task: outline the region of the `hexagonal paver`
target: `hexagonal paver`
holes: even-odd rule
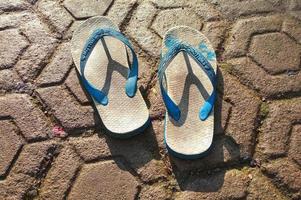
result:
[[[300,53],[301,47],[292,40],[284,34],[280,33],[268,33],[270,34],[258,35],[253,37],[253,41],[251,42],[250,51],[250,55],[264,68],[270,73],[274,74],[283,72],[287,70],[298,70],[300,63]]]
[[[98,15],[103,15],[112,2],[112,0],[104,0],[98,1],[100,0],[84,0],[86,1],[78,0],[66,0],[64,1],[64,5],[74,16],[74,17],[79,19]]]
[[[4,175],[9,167],[14,157],[18,151],[21,147],[23,142],[22,139],[17,133],[13,124],[8,121],[0,121],[0,144],[1,142],[0,149],[0,177]]]
[[[1,47],[0,56],[0,69],[12,67],[12,66],[16,61],[18,57],[22,52],[22,50],[28,46],[29,45],[25,37],[20,35],[18,31],[15,29],[11,29],[13,30],[6,30],[0,31],[0,49]]]
[[[174,26],[181,25],[186,25],[194,28],[200,30],[202,27],[202,21],[195,13],[192,9],[184,8],[176,8],[178,9],[165,10],[161,11],[156,17],[152,25],[152,28],[162,37],[163,37],[166,31]]]
[[[125,168],[123,164],[118,162],[117,164],[112,161],[99,162],[101,163],[85,165],[82,169],[79,176],[76,181],[69,195],[69,199],[106,199],[134,199],[137,191],[138,182],[136,180]]]

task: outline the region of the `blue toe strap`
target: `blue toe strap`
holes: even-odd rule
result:
[[[118,39],[122,42],[130,49],[132,56],[132,63],[130,67],[125,87],[126,93],[129,97],[135,96],[137,90],[138,70],[138,60],[133,48],[127,38],[117,31],[111,28],[104,28],[100,29],[96,29],[91,35],[87,41],[81,54],[80,63],[81,79],[83,84],[85,88],[94,99],[99,103],[103,105],[108,105],[108,99],[106,94],[92,85],[85,77],[85,67],[88,59],[95,46],[99,40],[105,36],[111,36]]]
[[[199,64],[202,70],[206,73],[209,78],[211,82],[213,87],[213,91],[205,102],[200,109],[199,114],[199,118],[203,121],[207,119],[211,112],[213,108],[216,97],[216,77],[215,72],[208,60],[215,60],[215,53],[209,50],[205,44],[201,43],[200,47],[197,49],[186,43],[179,41],[175,38],[169,36],[168,40],[166,42],[168,49],[167,53],[162,57],[161,56],[161,61],[159,65],[159,71],[158,71],[160,87],[162,95],[163,100],[167,109],[168,113],[174,120],[179,121],[181,114],[181,112],[179,108],[173,101],[168,94],[163,81],[166,81],[165,75],[165,71],[170,61],[181,51],[185,51],[195,59]]]

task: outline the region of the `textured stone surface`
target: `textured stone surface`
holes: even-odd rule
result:
[[[299,0],[254,0],[250,1],[234,0],[150,0],[146,1],[138,0],[1,0],[0,5],[0,85],[0,167],[0,199],[10,200],[23,199],[225,199],[300,199],[300,173],[301,159],[300,155],[301,93],[300,53],[301,45],[301,4]],[[163,134],[164,128],[165,108],[158,85],[157,71],[162,39],[166,31],[176,25],[186,25],[196,28],[209,38],[217,54],[218,66],[217,102],[214,109],[215,113],[214,139],[212,148],[208,155],[194,161],[185,161],[169,155],[165,147]],[[113,139],[107,135],[100,119],[94,111],[91,100],[81,86],[70,52],[70,41],[73,33],[85,19],[98,15],[105,15],[118,25],[122,33],[127,36],[133,45],[139,61],[139,73],[138,86],[150,110],[151,124],[141,135],[125,140]],[[68,135],[63,139],[60,134]]]
[[[11,30],[6,30],[0,31],[0,42],[1,46],[0,47],[2,49],[0,55],[0,69],[12,67],[12,66],[16,61],[24,49],[28,46],[28,42],[27,42],[25,37],[19,34],[17,30],[13,29]]]
[[[84,18],[99,15],[103,15],[112,2],[112,0],[100,0],[102,1],[96,0],[89,0],[85,1],[77,0],[66,0],[65,2],[64,0],[64,5],[75,17],[76,18],[81,19],[79,18]]]
[[[247,186],[249,181],[250,181],[248,177],[242,172],[237,170],[231,170],[229,171],[223,171],[209,175],[211,176],[206,175],[198,177],[193,176],[187,180],[187,182],[184,188],[186,191],[178,193],[175,199],[179,200],[208,199],[241,199],[247,197]]]
[[[61,34],[66,30],[71,23],[72,22],[72,18],[69,14],[58,2],[54,1],[47,0],[43,0],[38,2],[38,8],[41,13],[48,19],[49,19],[50,23],[55,29],[55,30]]]
[[[269,112],[267,118],[264,122],[262,127],[260,131],[261,131],[259,139],[258,150],[265,155],[275,157],[283,155],[287,153],[289,146],[289,141],[294,143],[298,141],[298,139],[292,137],[298,137],[298,134],[293,136],[291,131],[292,127],[292,124],[297,123],[301,118],[301,98],[295,98],[295,99],[275,101],[268,106],[268,110]],[[289,139],[291,136],[291,140]]]
[[[63,148],[53,164],[53,167],[50,169],[41,186],[40,194],[40,198],[43,199],[63,199],[68,189],[71,185],[72,180],[75,174],[78,169],[80,164],[80,160],[79,159],[71,148],[67,146],[67,147]]]
[[[50,84],[57,83],[61,82],[70,68],[73,63],[72,56],[71,58],[70,45],[67,43],[63,43],[65,44],[61,44],[57,50],[55,55],[51,58],[51,60],[47,66],[46,64],[46,66],[39,77],[38,76],[37,83],[40,85]]]
[[[138,183],[135,179],[124,167],[122,163],[118,163],[118,167],[114,161],[104,161],[106,162],[95,164],[91,164],[87,165],[82,168],[79,176],[75,184],[70,193],[69,199],[134,199],[137,189]]]
[[[301,172],[299,166],[297,166],[293,163],[288,160],[284,159],[280,159],[264,166],[264,172],[273,177],[276,184],[280,187],[287,187],[288,189],[292,194],[288,195],[294,199],[299,199],[301,196],[300,192],[301,190]]]
[[[49,123],[41,110],[34,105],[31,101],[29,96],[24,94],[16,95],[18,94],[10,94],[12,95],[7,95],[3,97],[0,97],[0,105],[1,109],[0,114],[1,117],[11,117],[19,128],[23,136],[28,140],[45,139],[50,131],[49,127]]]
[[[8,171],[7,171],[13,159],[22,146],[23,141],[21,137],[17,132],[16,128],[11,122],[7,121],[0,121],[0,128],[1,126],[0,135],[0,140],[1,144],[0,149],[0,177],[5,175]]]
[[[287,36],[283,34],[277,33],[266,34],[262,35],[254,36],[250,48],[250,55],[262,66],[270,73],[273,74],[279,73],[290,70],[298,70],[300,63],[300,55],[301,47],[292,40]]]
[[[61,86],[53,86],[55,87],[43,88],[37,90],[38,94],[42,100],[50,109],[50,112],[53,112],[54,115],[63,126],[68,129],[81,128],[85,128],[90,127],[94,125],[94,118],[93,111],[92,107],[88,106],[82,107],[79,103],[75,101],[65,88]]]

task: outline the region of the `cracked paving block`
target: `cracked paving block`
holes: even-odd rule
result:
[[[292,129],[290,140],[289,156],[292,158],[301,166],[301,133],[301,125],[295,125]]]
[[[69,187],[70,188],[72,184],[72,179],[74,178],[77,171],[80,165],[80,160],[73,150],[69,146],[65,146],[64,148],[60,150],[60,154],[58,156],[52,164],[52,166],[46,176],[41,185],[39,193],[39,199],[51,199],[55,200],[64,199],[65,195]]]
[[[72,22],[73,19],[72,18],[70,15],[58,2],[54,1],[46,0],[42,0],[37,3],[37,7],[40,12],[48,19],[51,25],[55,28],[58,33],[63,34]]]
[[[192,176],[185,181],[184,186],[185,191],[176,193],[175,198],[176,200],[180,200],[207,199],[244,199],[247,195],[247,187],[250,180],[244,172],[234,169],[233,170],[223,171],[218,172],[208,175],[207,174],[195,176],[197,175]]]
[[[149,2],[142,2],[138,7],[136,11],[134,16],[132,16],[131,20],[126,28],[125,33],[129,35],[135,40],[136,40],[141,47],[148,53],[153,56],[158,57],[159,57],[160,53],[161,44],[161,40],[156,34],[152,33],[148,26],[150,26],[153,19],[157,10],[154,5]]]
[[[259,92],[262,96],[271,98],[274,97],[280,97],[285,96],[289,93],[297,93],[301,91],[301,73],[284,74],[276,75],[271,75],[266,73],[265,70],[260,67],[254,62],[249,58],[244,57],[242,58],[232,59],[227,61],[227,65],[229,66],[229,72],[239,78],[241,82],[247,85],[251,88]]]
[[[251,170],[248,176],[251,180],[248,187],[248,195],[246,199],[248,200],[261,199],[271,199],[271,198],[275,200],[287,200],[290,198],[285,197],[271,182],[268,178],[264,176],[256,169],[257,170]]]
[[[220,1],[214,0],[209,0],[209,2],[215,5],[215,8],[219,9],[224,16],[229,19],[234,19],[241,16],[249,15],[257,13],[264,13],[276,11],[281,9],[285,6],[281,4],[283,3],[277,3],[272,1],[260,0],[247,1],[235,0],[218,0]]]
[[[0,116],[11,117],[14,121],[24,137],[29,141],[33,140],[42,139],[46,139],[49,132],[50,134],[49,123],[41,110],[38,109],[31,101],[29,96],[25,94],[12,94],[0,97]]]
[[[126,168],[123,163],[119,162],[109,161],[104,161],[98,163],[88,164],[83,167],[80,172],[70,192],[68,199],[130,199],[134,199],[137,192],[137,188],[139,184],[134,176],[126,170]]]
[[[27,145],[24,146],[22,151],[20,154],[18,159],[14,165],[7,178],[2,182],[0,182],[0,199],[23,199],[29,190],[37,188],[42,175],[46,172],[46,168],[50,165],[50,162],[55,153],[57,146],[54,142],[45,142],[43,143],[39,143]]]
[[[251,43],[249,53],[254,59],[258,63],[270,74],[275,74],[280,73],[291,70],[299,70],[300,60],[301,46],[295,43],[294,41],[284,34],[280,33],[268,33],[270,34],[256,35],[254,36]]]
[[[84,1],[78,0],[65,0],[64,2],[64,6],[72,13],[74,17],[78,19],[90,17],[99,15],[103,15],[109,7],[112,4],[113,0],[100,0],[102,1],[96,0],[88,0]]]
[[[9,29],[11,30],[6,30],[0,31],[0,49],[1,47],[0,56],[0,69],[8,68],[12,67],[24,50],[25,49],[27,48],[29,44],[25,37],[21,35],[20,34],[17,29]]]
[[[1,142],[0,149],[0,177],[5,176],[8,171],[8,170],[11,165],[14,158],[24,143],[22,138],[19,134],[16,128],[11,122],[7,121],[0,121],[0,128],[1,126],[0,133],[0,144]]]
[[[154,20],[151,26],[152,29],[154,30],[163,38],[166,31],[175,26],[184,25],[192,27],[198,30],[202,28],[203,24],[202,20],[198,17],[192,9],[186,8],[176,8],[174,9],[164,10],[160,11]]]
[[[283,27],[283,31],[287,33],[294,38],[295,38],[298,43],[301,44],[301,22],[295,19],[291,18],[288,18],[284,20]]]
[[[52,84],[56,83],[60,83],[64,78],[71,67],[73,63],[73,61],[71,56],[70,47],[69,43],[62,43],[56,51],[54,55],[44,69],[36,81],[38,85]]]
[[[284,193],[287,193],[287,188],[290,193],[286,194],[293,199],[300,199],[301,197],[301,172],[300,167],[288,160],[284,158],[285,159],[279,159],[270,163],[266,164],[263,166],[263,170],[268,176],[272,178],[272,181],[282,189],[283,189]]]
[[[268,115],[260,129],[259,142],[257,146],[257,152],[265,156],[272,157],[276,157],[285,155],[288,149],[290,133],[291,128],[293,124],[299,122],[301,118],[301,98],[294,98],[294,99],[275,101],[269,104],[268,109]]]
[[[14,89],[19,89],[20,86],[24,84],[22,80],[19,77],[13,70],[9,69],[3,69],[5,70],[0,70],[0,90],[9,91],[13,90]]]
[[[64,86],[53,86],[55,87],[41,88],[36,90],[38,94],[42,100],[50,110],[58,121],[59,121],[64,128],[68,130],[78,128],[87,128],[91,127],[95,125],[94,112],[91,106],[82,106],[77,102],[73,99],[72,95],[68,93],[68,92]]]
[[[65,82],[66,87],[68,88],[79,102],[79,103],[83,104],[91,102],[90,101],[87,96],[82,87],[80,83],[79,78],[75,69],[73,68],[69,74]]]
[[[283,19],[281,16],[275,15],[276,16],[256,17],[255,17],[247,19],[241,19],[236,22],[233,26],[232,30],[230,33],[230,35],[226,41],[225,48],[224,56],[228,58],[237,57],[241,56],[246,55],[249,41],[252,35],[256,33],[256,34],[268,32],[276,32],[281,30],[282,23]]]

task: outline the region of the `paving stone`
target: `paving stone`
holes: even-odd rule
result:
[[[186,25],[194,28],[198,30],[200,30],[201,29],[203,24],[201,19],[197,16],[193,10],[188,8],[175,8],[177,9],[164,10],[160,11],[153,22],[151,28],[152,28],[163,38],[165,34],[166,31],[175,26],[184,25]]]
[[[65,31],[72,22],[72,18],[70,15],[58,2],[54,1],[47,0],[43,0],[38,2],[37,6],[40,12],[49,20],[51,25],[55,27],[56,31],[61,34],[65,32]]]
[[[213,0],[209,0],[210,3],[214,4],[216,8],[220,10],[226,18],[233,19],[238,18],[236,17],[248,15],[255,13],[265,13],[275,11],[282,8],[280,4],[273,3],[273,1],[258,0],[252,1],[229,0],[219,0],[221,1]]]
[[[176,193],[175,199],[179,200],[208,199],[244,199],[247,195],[247,186],[250,180],[243,172],[233,169],[235,170],[223,171],[209,175],[205,175],[196,177],[195,175],[188,179],[184,187],[185,191]]]
[[[67,87],[81,104],[84,104],[90,102],[80,83],[79,78],[75,69],[73,68],[69,74],[65,82],[65,83]]]
[[[148,53],[153,56],[158,57],[159,57],[160,53],[161,44],[161,40],[158,36],[154,34],[149,30],[148,26],[152,21],[154,17],[157,10],[154,5],[149,2],[144,2],[139,5],[135,14],[132,18],[125,30],[126,34],[130,35],[133,39],[137,41],[140,46]]]
[[[286,96],[289,92],[293,93],[297,93],[301,91],[301,73],[286,74],[276,75],[275,76],[268,74],[260,67],[255,64],[251,59],[247,58],[237,58],[239,59],[234,59],[227,61],[229,68],[230,72],[236,76],[238,76],[241,82],[247,85],[251,88],[259,92],[262,96],[270,98],[275,97],[281,97]]]
[[[58,83],[62,81],[66,75],[70,68],[73,63],[72,57],[71,56],[70,47],[69,43],[62,43],[56,51],[55,55],[54,55],[49,63],[45,68],[40,75],[37,80],[38,85],[40,85]]]
[[[297,42],[301,43],[301,22],[300,22],[295,19],[291,18],[287,18],[287,20],[286,18],[283,24],[283,31],[287,33],[292,36],[292,37],[296,39]]]
[[[271,34],[258,35],[253,37],[250,48],[250,54],[264,69],[268,71],[268,73],[275,74],[291,70],[298,70],[300,63],[300,58],[301,46],[297,45],[294,41],[284,34],[278,33],[269,33]]]
[[[85,1],[77,0],[66,0],[65,2],[64,0],[64,5],[73,15],[77,19],[90,17],[98,15],[103,15],[112,3],[112,0],[100,0],[102,1],[94,0],[89,0]]]
[[[70,147],[66,146],[61,151],[59,155],[52,164],[52,166],[49,171],[42,184],[39,193],[39,199],[64,199],[66,192],[71,186],[72,179],[73,179],[78,169],[80,164],[80,160],[79,159],[74,152]]]
[[[157,183],[159,184],[154,184],[150,186],[147,186],[143,187],[139,195],[139,199],[144,200],[162,199],[170,199],[171,197],[171,192],[167,190],[167,186],[163,183]]]
[[[147,98],[149,101],[150,106],[149,110],[150,118],[154,119],[158,118],[163,117],[166,111],[164,103],[161,96],[161,92],[159,86],[159,85],[156,80],[155,86],[151,88],[147,96]]]
[[[14,89],[16,89],[21,85],[24,83],[22,81],[14,71],[10,69],[5,69],[0,71],[0,90],[6,91],[10,91]]]
[[[21,10],[26,9],[28,5],[27,4],[27,3],[21,0],[2,0],[0,3],[0,11],[6,11],[17,10]]]
[[[222,43],[225,31],[228,26],[228,24],[227,23],[223,21],[218,21],[220,22],[212,22],[206,23],[202,31],[205,35],[210,41],[213,47],[216,51],[218,54],[218,51],[217,51],[220,44]]]
[[[86,128],[91,127],[95,125],[94,114],[92,107],[88,106],[82,106],[78,103],[74,101],[72,97],[63,86],[53,86],[55,87],[41,88],[37,90],[40,97],[45,104],[50,108],[50,112],[53,112],[54,115],[64,128],[68,130],[76,128]]]
[[[19,34],[19,33],[16,29],[12,29],[10,30],[6,30],[0,31],[0,44],[1,44],[0,48],[2,49],[0,53],[0,69],[8,68],[12,67],[20,55],[29,44],[25,37]]]
[[[86,165],[82,168],[80,173],[69,195],[69,199],[134,199],[137,191],[138,183],[135,178],[128,172],[122,163],[118,163],[118,165],[112,161],[106,161],[95,164]]]
[[[252,179],[251,180],[248,187],[248,193],[247,200],[260,199],[269,199],[271,198],[277,200],[286,200],[290,199],[286,197],[271,183],[271,181],[260,173],[259,170],[253,170],[249,173],[248,177]]]
[[[49,162],[52,158],[57,146],[54,142],[46,142],[40,143],[25,145],[9,175],[3,182],[0,182],[0,199],[22,199],[26,196],[26,192],[37,187],[39,183],[39,178],[46,172],[46,168],[49,166]]]
[[[279,159],[271,163],[264,165],[264,173],[268,174],[272,178],[274,183],[280,187],[285,190],[284,187],[290,189],[288,190],[292,193],[291,194],[287,194],[294,199],[300,199],[301,195],[300,193],[301,189],[301,172],[299,167],[295,164],[291,162],[286,159]]]
[[[282,20],[281,16],[280,16],[274,15],[276,16],[259,17],[255,17],[248,19],[243,19],[239,20],[234,24],[231,33],[230,31],[230,35],[226,41],[225,51],[224,56],[227,57],[237,57],[241,56],[246,55],[247,51],[248,42],[253,34],[256,33],[273,32],[280,31],[281,29],[282,24]]]
[[[292,130],[290,138],[290,142],[289,155],[291,157],[301,166],[301,145],[300,147],[301,141],[301,125],[295,125]]]
[[[19,30],[26,35],[27,39],[32,43],[23,54],[20,58],[15,67],[23,80],[28,81],[32,81],[38,74],[40,70],[45,64],[44,64],[47,60],[52,54],[56,46],[57,40],[49,34],[50,30],[39,20],[35,14],[28,14],[28,13],[21,17],[22,21],[19,26]],[[14,20],[18,20],[18,18],[14,18]]]
[[[138,174],[140,174],[140,178],[145,182],[149,182],[158,180],[160,178],[167,177],[167,172],[165,171],[165,167],[163,162],[158,160],[153,159],[137,170]]]
[[[179,159],[170,155],[169,154],[171,161],[172,165],[174,165],[175,170],[181,172],[188,172],[192,170],[205,170],[224,166],[227,164],[236,162],[240,159],[239,149],[237,146],[233,145],[233,143],[227,138],[221,137],[223,138],[218,138],[213,140],[213,143],[210,151],[207,156],[204,157],[200,159],[194,160],[185,160]]]
[[[268,106],[268,110],[269,114],[260,129],[261,133],[260,132],[259,142],[257,146],[257,150],[267,156],[272,157],[282,156],[285,155],[288,149],[288,144],[291,126],[292,126],[292,123],[296,123],[301,117],[301,103],[300,105],[301,99],[296,97],[295,99],[275,101]]]
[[[22,147],[23,141],[19,134],[18,133],[15,126],[10,122],[8,121],[0,121],[0,127],[1,125],[0,134],[0,144],[1,142],[0,151],[0,177],[5,176],[6,173],[7,175],[8,170],[11,165],[13,160],[17,153],[20,149]]]
[[[119,26],[121,25],[123,21],[126,17],[130,10],[132,9],[136,2],[136,0],[126,0],[128,1],[120,0],[115,0],[109,11],[107,16],[116,24]]]
[[[0,108],[1,106],[0,116],[8,116],[12,117],[14,121],[19,128],[23,135],[28,141],[40,139],[45,139],[50,132],[49,123],[42,111],[37,108],[31,101],[29,96],[24,94],[12,94],[0,97]]]
[[[216,135],[220,135],[225,134],[226,128],[227,128],[227,124],[229,120],[232,108],[232,105],[229,103],[221,99],[220,95],[219,95],[216,102],[214,112],[215,117],[214,128],[214,134]]]
[[[63,37],[65,38],[63,39],[71,39],[74,31],[86,20],[77,20],[75,21],[74,21],[70,27],[66,32]]]
[[[240,158],[250,157],[253,151],[255,132],[256,116],[259,109],[260,101],[255,92],[246,88],[246,87],[240,84],[237,79],[227,73],[225,69],[221,69],[220,74],[218,74],[219,78],[218,83],[218,87],[223,94],[222,98],[226,101],[230,102],[235,106],[232,106],[230,115],[225,132],[227,136],[229,136],[239,145],[240,151]]]

